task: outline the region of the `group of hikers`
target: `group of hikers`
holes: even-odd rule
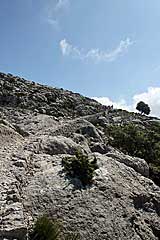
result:
[[[104,112],[107,114],[107,113],[112,112],[113,108],[113,105],[107,105],[109,106],[103,105],[102,107]]]

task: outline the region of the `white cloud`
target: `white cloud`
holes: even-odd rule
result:
[[[82,50],[81,52],[78,48],[74,47],[66,41],[66,39],[62,40],[60,42],[60,47],[63,55],[66,56],[72,55],[72,57],[77,57],[81,58],[82,56]]]
[[[115,107],[113,108],[119,109],[123,109],[128,111],[132,111],[132,106],[127,105],[126,101],[123,99],[121,99],[118,101],[117,102],[113,101],[107,97],[94,97],[92,98],[104,105],[110,106],[112,105]]]
[[[136,106],[139,101],[143,101],[148,104],[151,110],[151,115],[154,116],[160,117],[160,88],[158,87],[149,87],[147,91],[139,94],[134,95],[132,99],[132,104],[130,105],[128,105],[126,101],[123,99],[117,102],[113,101],[107,97],[94,97],[92,98],[105,105],[113,105],[115,109],[116,108],[123,109],[129,111],[136,111]]]
[[[57,11],[68,8],[69,6],[69,0],[58,0],[54,8],[55,11]]]
[[[69,9],[70,1],[71,0],[51,0],[49,1],[48,1],[45,12],[46,17],[45,18],[47,23],[51,25],[56,29],[60,29],[60,22],[59,24],[60,15],[64,13],[65,11]]]
[[[62,52],[63,56],[69,56],[83,60],[92,60],[96,62],[104,61],[108,61],[108,62],[116,60],[118,57],[122,55],[128,50],[129,46],[133,44],[133,41],[129,38],[124,39],[126,40],[121,40],[118,46],[114,49],[108,52],[106,51],[102,51],[98,49],[92,49],[88,51],[87,52],[82,49],[78,49],[80,48],[74,46],[69,43],[68,43],[66,39],[61,40],[60,43],[60,48]]]
[[[152,115],[159,116],[160,118],[160,88],[158,87],[149,87],[147,91],[148,92],[146,92],[139,94],[135,95],[133,98],[133,106],[136,106],[137,102],[142,101],[143,101],[149,105],[151,109],[152,113]]]

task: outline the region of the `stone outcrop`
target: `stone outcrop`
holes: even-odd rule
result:
[[[160,240],[160,189],[149,177],[148,165],[145,160],[126,155],[108,145],[104,129],[106,125],[111,123],[134,122],[144,127],[148,126],[159,119],[151,118],[117,110],[113,110],[105,115],[103,106],[94,101],[71,92],[44,86],[9,75],[0,73],[1,91],[0,96],[0,138],[1,142],[0,149],[0,239],[15,239],[20,240],[27,239],[27,234],[36,219],[43,214],[50,214],[53,218],[60,219],[63,223],[65,231],[76,231],[80,233],[82,239],[89,240],[114,240],[118,239],[129,240]],[[91,158],[96,157],[98,168],[95,173],[92,185],[85,188],[79,188],[76,177],[73,181],[66,177],[62,164],[63,157],[74,155],[79,148]],[[65,108],[67,102],[70,107]]]
[[[130,167],[134,169],[137,172],[141,174],[146,177],[149,177],[149,167],[145,160],[143,159],[142,159],[135,157],[131,157],[120,152],[114,150],[113,152],[110,152],[105,155],[113,158],[120,162],[125,164],[125,165]]]

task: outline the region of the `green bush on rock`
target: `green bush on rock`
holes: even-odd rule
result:
[[[71,177],[77,177],[81,182],[83,186],[85,186],[92,183],[92,180],[94,175],[94,171],[98,168],[97,164],[97,160],[95,157],[91,162],[89,159],[88,155],[83,154],[81,151],[77,151],[76,155],[72,157],[66,157],[62,159],[62,164],[67,175]]]
[[[60,235],[60,226],[58,222],[50,220],[50,219],[44,216],[41,216],[36,222],[33,228],[33,230],[30,236],[30,240],[58,240]]]
[[[149,165],[150,169],[150,178],[155,181],[156,185],[160,185],[160,125],[155,124],[151,126],[146,128],[135,125],[135,124],[130,123],[122,126],[118,125],[114,125],[108,126],[106,130],[106,134],[109,135],[109,144],[118,149],[126,154],[137,157],[144,158]]]
[[[68,234],[64,235],[62,232],[62,228],[61,224],[57,221],[56,220],[52,220],[45,216],[43,216],[38,219],[37,220],[34,225],[33,228],[32,232],[30,234],[29,240],[80,240],[80,238],[79,234]]]

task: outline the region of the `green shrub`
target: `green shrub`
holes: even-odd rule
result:
[[[154,131],[146,129],[140,128],[140,127],[133,124],[126,124],[128,125],[120,126],[113,125],[109,127],[108,126],[107,133],[110,138],[109,137],[109,142],[112,146],[117,148],[127,154],[138,157],[143,158],[148,162],[152,161],[155,162],[159,162],[160,156],[160,134],[158,134]]]
[[[79,234],[75,234],[69,233],[71,234],[65,234],[65,236],[62,232],[62,227],[60,223],[58,221],[52,220],[45,216],[42,216],[36,221],[33,227],[33,229],[30,235],[29,239],[32,240],[80,240],[80,238]]]
[[[159,172],[160,164],[160,125],[156,124],[154,124],[145,128],[132,124],[129,124],[121,126],[117,125],[112,125],[106,128],[106,134],[109,135],[109,144],[118,149],[126,154],[142,158],[146,160],[150,167],[150,176],[152,180],[156,179],[156,183],[160,186],[160,170]],[[156,178],[153,178],[155,174]]]
[[[156,184],[160,186],[160,163],[159,165],[157,164],[158,165],[154,164],[149,164],[150,170],[150,177]]]
[[[41,216],[36,222],[33,228],[33,230],[30,236],[30,240],[58,240],[61,232],[59,223],[57,221],[53,221],[46,217],[47,216]]]
[[[71,177],[77,177],[81,182],[83,186],[85,186],[92,183],[92,180],[94,175],[94,171],[98,168],[97,163],[97,159],[95,158],[91,161],[89,160],[88,155],[84,155],[82,152],[78,151],[77,151],[76,155],[72,157],[66,157],[62,159],[62,164],[67,175]]]

